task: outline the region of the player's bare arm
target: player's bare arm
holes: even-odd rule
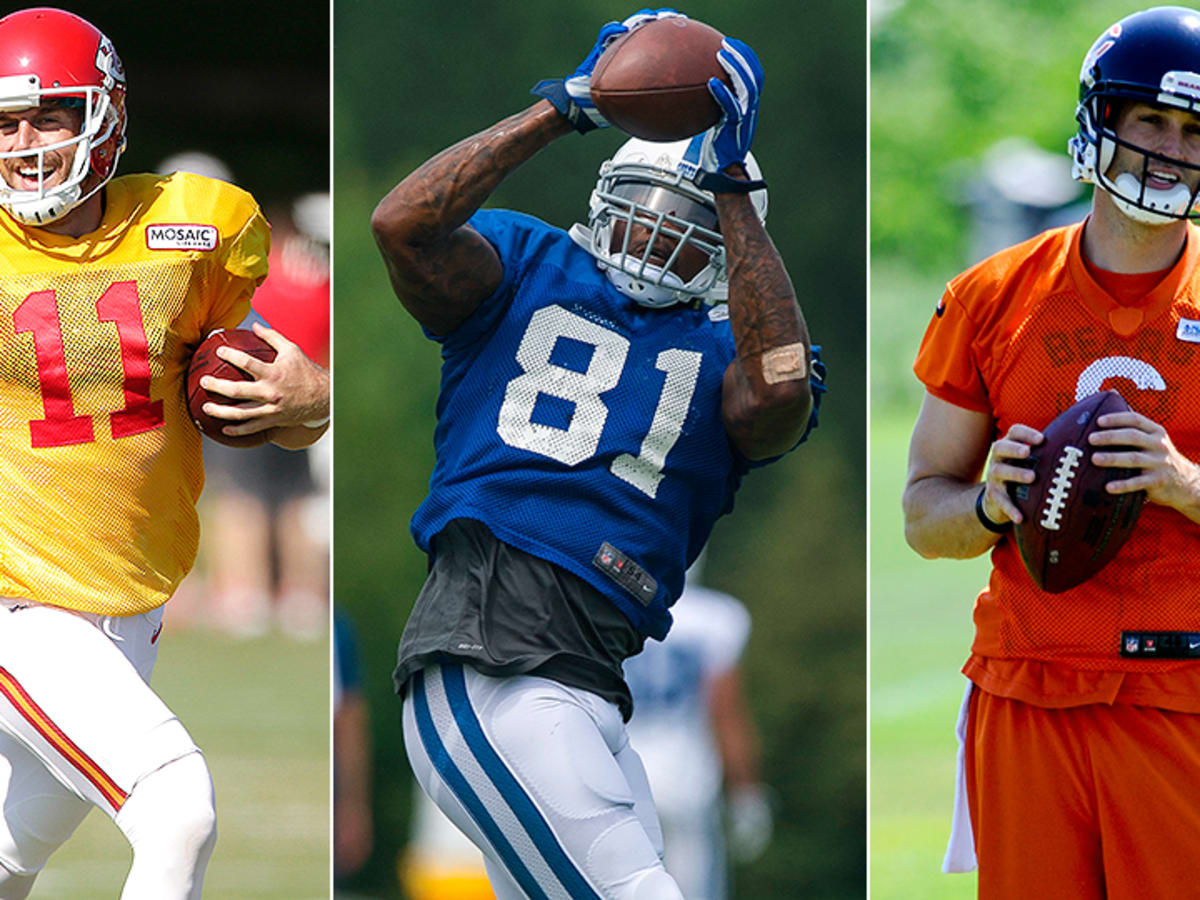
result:
[[[1107,486],[1108,493],[1121,494],[1145,490],[1148,501],[1173,508],[1194,522],[1200,523],[1200,466],[1180,453],[1162,425],[1136,412],[1130,411],[1101,416],[1096,423],[1106,430],[1094,432],[1089,438],[1091,445],[1100,449],[1093,453],[1092,460],[1098,466],[1141,469],[1141,473],[1131,478],[1110,482]]]
[[[286,449],[301,449],[315,443],[328,428],[330,409],[330,376],[328,371],[308,358],[299,347],[278,332],[255,323],[252,330],[276,349],[275,359],[270,362],[258,359],[233,347],[223,346],[217,349],[216,355],[253,376],[251,381],[237,381],[205,376],[201,381],[201,387],[234,401],[228,404],[206,403],[203,408],[209,415],[231,421],[222,431],[232,437],[273,429],[272,442]]]
[[[542,101],[437,154],[392,189],[377,206],[370,222],[395,293],[410,314],[434,334],[448,334],[472,313],[479,303],[497,288],[503,274],[500,260],[489,243],[465,224],[509,173],[555,139],[573,131],[571,124],[546,101]]]
[[[972,558],[989,550],[1000,539],[1000,533],[983,527],[975,507],[981,490],[980,477],[984,472],[982,514],[998,527],[1021,520],[1021,515],[1007,494],[1007,482],[1030,483],[1034,474],[1010,461],[1028,458],[1031,448],[1042,441],[1041,432],[1021,424],[1013,424],[1006,434],[992,443],[993,424],[989,415],[964,408],[926,393],[910,442],[908,471],[903,498],[906,539],[912,548],[926,558]]]
[[[726,427],[738,450],[752,460],[785,453],[803,435],[813,404],[809,376],[811,349],[807,328],[784,264],[746,194],[716,194],[716,201],[729,262],[729,313],[738,355],[726,372],[723,385],[722,409]]]
[[[756,210],[751,194],[767,187],[748,167],[765,73],[754,51],[742,40],[725,37],[716,54],[716,61],[729,79],[709,78],[707,89],[722,112],[718,123],[695,140],[687,156],[695,155],[697,186],[713,195],[726,252],[729,312],[737,355],[725,373],[722,389],[722,413],[726,429],[737,450],[752,460],[781,454],[793,446],[804,433],[814,403],[810,384],[811,350],[807,330],[783,262],[766,232],[762,219],[766,210]]]

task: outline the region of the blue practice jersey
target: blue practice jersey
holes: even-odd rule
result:
[[[672,623],[668,608],[682,591],[684,571],[706,543],[716,518],[732,509],[734,491],[750,465],[731,445],[721,416],[721,384],[736,350],[725,307],[648,309],[619,294],[590,257],[562,231],[524,214],[491,210],[477,212],[468,223],[494,246],[503,264],[503,282],[466,322],[441,339],[443,363],[435,436],[436,462],[429,495],[413,516],[412,531],[419,546],[428,552],[432,538],[453,518],[477,518],[502,540],[568,570],[587,581],[618,606],[642,633],[662,639]]]

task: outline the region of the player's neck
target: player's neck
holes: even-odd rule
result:
[[[1092,213],[1085,225],[1082,237],[1082,251],[1087,260],[1094,265],[1110,272],[1131,274],[1158,271],[1169,268],[1179,259],[1187,240],[1187,223],[1183,220],[1175,220],[1157,226],[1136,222],[1120,210],[1105,193],[1097,189],[1094,199]]]
[[[77,238],[96,230],[100,225],[103,214],[103,189],[85,200],[60,219],[39,227],[44,230],[56,234]]]

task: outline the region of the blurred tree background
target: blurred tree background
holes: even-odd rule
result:
[[[924,331],[947,281],[987,252],[987,237],[994,237],[998,202],[1015,226],[1031,226],[1029,233],[1083,214],[1090,192],[1070,182],[1066,142],[1076,131],[1074,116],[1081,62],[1094,39],[1111,24],[1143,5],[1105,0],[1082,4],[1069,0],[877,0],[871,4],[870,67],[870,438],[871,897],[877,900],[965,900],[975,895],[974,877],[938,874],[949,831],[954,781],[954,721],[965,681],[959,672],[972,639],[971,605],[987,578],[987,557],[961,562],[922,560],[905,545],[900,507],[908,439],[924,390],[910,369]],[[998,142],[1017,137],[1030,142],[1025,150],[995,149]],[[1041,193],[1045,205],[1003,203]],[[1014,233],[1003,243],[1014,243],[1028,235]]]
[[[794,457],[748,477],[732,517],[719,522],[710,547],[708,582],[744,599],[756,620],[744,669],[754,711],[764,734],[765,778],[778,792],[776,837],[764,858],[735,872],[738,897],[861,898],[865,882],[865,100],[865,7],[822,0],[799,7],[785,0],[764,0],[740,9],[705,0],[683,10],[751,43],[768,73],[755,149],[771,187],[770,231],[789,268],[815,340],[823,344],[831,382],[819,432]],[[533,82],[571,72],[590,47],[601,23],[633,11],[610,0],[532,0],[523,4],[459,3],[450,8],[369,0],[339,0],[334,8],[335,334],[337,429],[335,439],[335,601],[358,627],[375,732],[377,849],[367,867],[347,887],[372,897],[400,897],[394,862],[406,839],[412,789],[390,677],[398,638],[424,575],[425,561],[409,537],[408,520],[424,494],[431,468],[439,353],[394,299],[369,231],[370,210],[391,186],[436,151],[528,105]],[[565,137],[515,173],[497,190],[490,205],[526,210],[562,227],[584,218],[598,166],[624,139],[617,133]]]
[[[921,336],[946,281],[975,260],[969,257],[968,179],[978,171],[989,147],[1012,135],[1030,139],[1039,147],[1066,160],[1066,141],[1076,132],[1074,117],[1080,65],[1093,40],[1110,24],[1142,6],[1106,0],[1083,4],[1069,0],[882,0],[872,4],[870,55],[871,324],[872,410],[915,409],[922,391],[909,369]]]

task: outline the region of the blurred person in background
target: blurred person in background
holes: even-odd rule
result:
[[[904,506],[906,539],[924,557],[968,558],[991,552],[992,576],[975,604],[976,638],[963,671],[969,679],[958,722],[961,745],[957,800],[945,871],[977,870],[981,898],[1015,898],[1044,893],[1081,898],[1171,897],[1191,879],[1200,820],[1200,655],[1200,611],[1195,602],[1196,564],[1200,551],[1200,394],[1194,374],[1200,336],[1200,234],[1188,220],[1200,214],[1200,11],[1160,6],[1128,16],[1101,33],[1085,56],[1080,73],[1077,135],[1069,143],[1075,178],[1095,184],[1090,217],[1080,224],[1050,230],[990,257],[950,282],[929,325],[914,368],[927,390],[911,441]],[[1076,401],[1106,388],[1120,391],[1133,411],[1101,416],[1091,441],[1095,465],[1135,470],[1108,484],[1110,494],[1147,493],[1137,529],[1108,566],[1078,587],[1051,596],[1037,588],[1025,570],[1011,529],[1022,517],[1008,492],[1035,479],[1020,463],[1036,453],[1045,424]]]
[[[429,335],[443,344],[444,368],[436,437],[438,457],[429,496],[413,520],[414,536],[430,557],[431,573],[401,640],[395,684],[402,695],[406,751],[424,790],[484,852],[493,885],[500,896],[683,896],[661,864],[661,837],[644,773],[624,731],[633,706],[619,666],[649,638],[665,638],[686,567],[699,552],[746,472],[795,448],[809,433],[821,375],[787,271],[763,227],[765,187],[750,153],[763,71],[751,49],[727,37],[716,57],[736,88],[714,78],[708,85],[724,114],[710,132],[666,146],[629,142],[602,172],[589,225],[568,233],[516,212],[479,209],[505,175],[554,140],[606,124],[586,99],[589,73],[608,41],[653,19],[679,14],[660,9],[606,25],[584,63],[569,78],[542,82],[533,91],[544,100],[428,160],[380,201],[371,222],[396,295]],[[628,216],[633,253],[605,239],[613,216]]]
[[[333,618],[333,716],[332,732],[333,758],[333,862],[335,879],[340,880],[354,874],[363,866],[371,854],[373,843],[373,817],[371,805],[372,757],[369,710],[362,686],[361,661],[356,630],[348,617],[340,611],[335,611]]]
[[[648,642],[641,653],[625,661],[625,675],[633,697],[635,712],[628,726],[631,741],[644,763],[663,832],[665,865],[688,900],[724,900],[731,896],[726,855],[743,864],[760,857],[770,840],[773,818],[767,790],[761,782],[758,735],[743,689],[739,662],[750,634],[750,614],[742,603],[730,595],[702,586],[704,555],[688,571],[683,594],[673,608],[674,624],[665,642]]]
[[[203,586],[189,586],[187,607],[172,611],[172,619],[209,624],[233,636],[246,638],[264,634],[274,622],[288,636],[308,640],[324,634],[328,618],[328,441],[297,451],[285,451],[271,444],[249,448],[231,448],[204,437],[204,451],[207,479],[201,510],[205,525],[202,549]],[[255,294],[251,311],[238,328],[266,325],[298,346],[308,358],[323,366],[328,366],[330,318],[329,271],[330,210],[327,194],[306,194],[287,205],[266,210],[273,233],[268,276]],[[234,183],[234,173],[222,159],[195,149],[166,158],[156,167],[160,173],[189,172]]]
[[[251,195],[222,182],[187,174],[113,176],[126,142],[126,75],[112,42],[86,20],[60,10],[38,7],[0,17],[0,252],[5,356],[3,453],[6,508],[0,581],[0,787],[0,898],[26,898],[49,858],[95,805],[109,815],[129,842],[134,856],[121,896],[126,900],[196,900],[217,835],[213,787],[207,764],[188,732],[149,686],[162,628],[162,608],[194,561],[198,528],[195,505],[203,479],[200,438],[184,403],[183,379],[190,353],[210,330],[240,322],[266,272],[270,229]],[[213,379],[204,385],[230,401],[207,406],[235,435],[276,428],[272,439],[284,447],[306,447],[325,431],[309,424],[329,402],[323,372],[290,343],[276,343],[276,360],[266,364],[226,347],[218,355],[254,375],[247,383]]]

